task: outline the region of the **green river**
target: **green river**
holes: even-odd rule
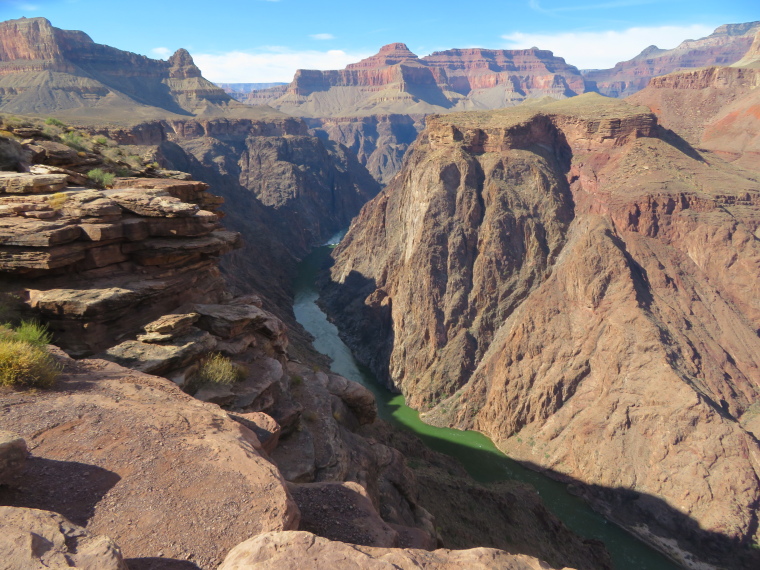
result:
[[[406,406],[403,396],[392,393],[379,384],[369,370],[355,360],[351,351],[340,339],[336,328],[317,305],[318,294],[315,283],[319,271],[324,265],[339,236],[335,236],[327,245],[316,248],[301,263],[295,285],[294,313],[299,323],[315,337],[314,346],[318,351],[329,356],[333,361],[331,368],[336,373],[360,383],[370,389],[376,396],[380,417],[397,427],[412,432],[433,450],[452,456],[462,463],[473,478],[484,483],[507,479],[517,480],[534,485],[548,508],[576,533],[584,537],[602,540],[611,554],[616,570],[672,570],[679,567],[662,555],[595,512],[581,499],[569,493],[563,484],[522,466],[499,451],[487,437],[477,432],[432,427],[422,422],[417,411]]]

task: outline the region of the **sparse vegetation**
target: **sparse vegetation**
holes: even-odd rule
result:
[[[64,133],[61,137],[61,142],[69,147],[78,151],[83,152],[86,150],[84,138],[79,134],[73,131]]]
[[[13,336],[17,341],[26,342],[38,346],[45,346],[51,343],[52,339],[52,335],[45,326],[33,321],[22,321],[13,331]],[[5,324],[3,327],[10,329],[9,325]]]
[[[230,385],[242,379],[245,371],[234,363],[228,358],[219,353],[213,353],[204,359],[201,363],[198,370],[193,378],[193,384],[197,385],[208,384],[215,384]]]
[[[47,202],[50,207],[55,211],[59,211],[64,206],[68,199],[68,194],[62,192],[58,192],[53,194],[47,198]]]
[[[108,139],[104,136],[100,135],[93,138],[92,141],[93,143],[104,146],[108,144]]]
[[[303,382],[303,377],[299,375],[294,374],[290,377],[292,385],[296,386],[300,386]]]
[[[50,342],[52,335],[48,332],[46,327],[33,322],[24,321],[15,329],[7,324],[0,325],[0,385],[16,387],[34,387],[41,388],[50,387],[55,381],[60,372],[60,366],[44,346]]]
[[[114,180],[116,176],[114,173],[107,172],[99,168],[95,168],[97,169],[90,170],[87,174],[90,180],[97,186],[101,188],[105,188],[113,184]]]
[[[65,123],[55,118],[51,117],[50,117],[45,120],[45,124],[48,125],[57,127],[64,128],[66,127]]]

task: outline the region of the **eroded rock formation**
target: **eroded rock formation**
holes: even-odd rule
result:
[[[633,59],[619,63],[611,69],[597,70],[583,70],[583,75],[600,93],[615,97],[627,97],[646,87],[651,78],[690,68],[698,68],[714,66],[725,66],[735,63],[744,56],[760,26],[760,21],[719,26],[710,36],[696,40],[686,40],[675,48],[668,50],[660,49],[656,46],[649,46]]]
[[[528,556],[511,554],[498,550],[483,548],[462,551],[438,550],[431,552],[421,550],[377,548],[356,546],[319,537],[307,532],[285,532],[264,534],[241,544],[231,551],[219,570],[290,570],[313,567],[329,567],[338,570],[361,568],[371,570],[393,568],[408,570],[427,568],[436,568],[442,570],[457,570],[463,568],[482,570],[498,568],[504,570],[536,570],[552,568],[539,560]]]
[[[756,178],[713,157],[705,157],[659,126],[648,109],[587,95],[539,108],[447,115],[431,118],[396,180],[364,209],[337,250],[326,302],[356,352],[430,422],[483,431],[511,456],[573,483],[607,516],[635,531],[689,568],[705,564],[747,566],[758,554],[747,546],[758,540],[756,525],[760,452],[751,422],[760,399],[758,278],[760,203]]]
[[[760,33],[758,31],[752,47],[742,60],[729,67],[711,67],[688,71],[681,71],[652,79],[646,88],[629,98],[632,103],[648,106],[657,116],[662,125],[677,132],[693,145],[712,151],[724,159],[749,169],[757,170],[760,166],[760,96],[757,89],[760,83]]]
[[[0,22],[0,110],[7,113],[69,116],[121,122],[175,115],[251,114],[252,110],[231,99],[222,89],[204,79],[187,51],[181,48],[165,62],[96,43],[84,32],[57,29],[44,18],[21,19]]]
[[[549,51],[534,48],[527,50],[489,50],[478,48],[448,50],[420,58],[400,42],[381,47],[377,54],[339,71],[298,70],[290,86],[252,92],[247,101],[253,104],[268,104],[289,114],[307,117],[342,117],[400,113],[413,115],[441,112],[451,109],[487,109],[513,105],[531,97],[551,96],[562,98],[584,93],[587,89],[583,78],[577,69]]]

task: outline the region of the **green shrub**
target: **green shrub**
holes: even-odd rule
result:
[[[61,137],[61,141],[66,145],[75,150],[82,152],[86,150],[84,138],[80,135],[75,132],[72,131],[64,133]]]
[[[14,340],[31,344],[38,346],[45,346],[51,343],[52,339],[52,334],[47,330],[47,326],[31,321],[22,321],[18,326],[14,328]]]
[[[0,385],[18,387],[38,387],[42,388],[52,386],[60,372],[60,366],[44,347],[26,341],[14,339],[1,339],[0,344]]]
[[[65,123],[55,118],[51,117],[50,117],[45,120],[45,124],[47,125],[64,128],[66,127]]]
[[[234,383],[242,378],[244,374],[243,370],[229,359],[219,353],[215,353],[206,357],[201,363],[198,370],[194,376],[193,383],[197,385],[206,384],[218,384],[229,385]]]
[[[108,139],[104,136],[97,136],[92,139],[95,144],[98,144],[104,146],[108,144]]]
[[[97,186],[101,188],[104,188],[113,184],[115,178],[115,174],[107,172],[99,168],[95,169],[91,170],[87,173],[89,179]]]

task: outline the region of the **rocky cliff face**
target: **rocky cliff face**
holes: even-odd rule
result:
[[[400,169],[405,154],[424,126],[424,116],[394,115],[375,115],[366,117],[328,118],[318,119],[304,119],[316,135],[325,140],[331,140],[343,145],[356,156],[359,161],[378,182],[386,185]]]
[[[238,234],[219,228],[219,198],[206,192],[208,185],[173,171],[174,179],[120,178],[104,191],[71,185],[76,172],[40,174],[7,172],[0,177],[0,251],[3,321],[16,308],[52,326],[58,344],[77,355],[99,351],[95,359],[75,360],[51,346],[62,372],[52,390],[31,393],[0,385],[0,550],[8,560],[30,567],[76,564],[84,568],[144,569],[174,566],[214,569],[233,545],[262,533],[303,529],[338,542],[384,549],[368,559],[387,555],[420,557],[446,561],[452,554],[423,554],[438,547],[440,538],[433,518],[421,502],[415,475],[400,452],[373,435],[389,429],[378,422],[374,396],[365,387],[320,369],[319,359],[305,364],[289,358],[289,333],[283,321],[265,309],[259,295],[232,296],[218,270],[219,255],[240,244]],[[224,141],[259,151],[258,164],[298,159],[306,178],[313,167],[307,159],[327,150],[317,139],[303,135],[304,123],[290,119],[280,124],[201,121],[155,124],[111,133],[159,152],[191,153],[168,139],[183,133],[182,143]],[[556,565],[579,562],[582,567],[608,569],[610,560],[599,544],[583,542],[560,524],[528,489],[490,492],[503,503],[501,522],[511,551],[545,554]],[[298,218],[297,201],[319,210],[329,202],[312,187],[255,187],[253,201],[271,216],[309,225],[308,215]],[[228,358],[239,378],[228,383],[204,382],[197,372],[213,353]],[[341,179],[329,179],[328,163],[315,171],[331,183],[333,209],[322,215],[342,215]],[[543,564],[534,558],[492,551],[487,559]],[[340,568],[342,554],[329,542],[324,563]],[[267,273],[270,252],[254,251],[256,271]],[[515,523],[536,530],[525,537]],[[508,515],[529,505],[531,514]],[[261,227],[275,239],[286,235]],[[287,173],[294,170],[294,163],[279,166]],[[260,149],[273,149],[276,160]]]
[[[545,50],[512,50],[458,49],[440,52],[421,58],[412,53],[405,44],[395,43],[381,48],[378,54],[340,70],[326,71],[299,70],[291,84],[285,89],[278,87],[253,93],[247,102],[268,104],[290,114],[308,117],[342,117],[393,113],[426,114],[454,109],[486,109],[514,105],[530,97],[553,96],[561,99],[587,91],[583,78],[575,67],[566,64],[564,60]]]
[[[648,106],[657,116],[662,125],[677,132],[692,144],[716,153],[722,158],[749,169],[757,170],[760,156],[760,95],[756,89],[760,84],[757,50],[760,45],[760,32],[754,42],[755,50],[748,52],[743,60],[729,67],[712,67],[690,71],[682,71],[652,79],[648,87],[628,99],[633,103]]]
[[[714,66],[727,66],[741,59],[749,48],[760,26],[760,22],[724,25],[719,27],[709,36],[696,40],[686,40],[672,50],[663,50],[651,45],[630,61],[618,63],[613,69],[599,70],[584,70],[583,75],[588,81],[593,83],[599,92],[612,97],[625,97],[645,88],[651,78],[667,74],[678,70]]]
[[[707,564],[750,567],[758,555],[748,547],[759,540],[756,526],[760,449],[751,431],[760,396],[757,276],[759,209],[756,179],[720,161],[706,159],[661,128],[648,110],[588,95],[541,108],[434,117],[409,154],[398,178],[362,211],[336,253],[327,303],[356,352],[432,422],[482,430],[511,456],[578,485],[579,490],[609,517],[644,537],[689,568]]]
[[[299,70],[291,84],[253,92],[245,100],[250,104],[269,105],[288,114],[305,117],[316,132],[351,149],[379,182],[386,184],[398,172],[404,153],[422,128],[424,115],[468,109],[491,109],[515,105],[527,99],[549,96],[561,99],[587,92],[585,81],[576,68],[546,50],[487,50],[478,48],[447,50],[420,59],[400,42],[381,47],[378,54],[340,70],[323,71]]]
[[[93,42],[84,32],[63,30],[54,27],[44,18],[23,19],[0,22],[0,110],[7,113],[36,114],[82,117],[97,117],[101,120],[119,121],[181,115],[251,113],[249,109],[232,100],[223,90],[203,78],[186,50],[179,50],[168,61],[156,60]]]

